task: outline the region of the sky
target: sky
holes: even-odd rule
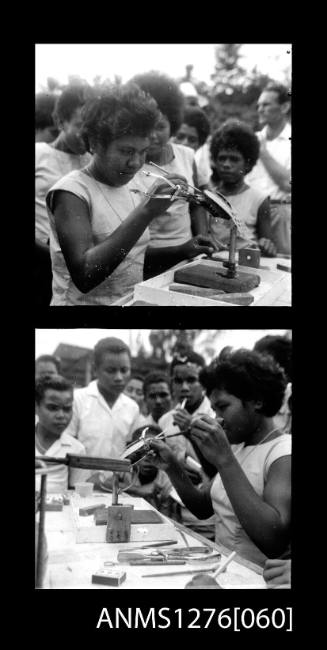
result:
[[[36,358],[42,354],[53,354],[56,348],[59,343],[66,343],[83,347],[93,348],[97,341],[108,336],[114,336],[120,338],[130,346],[134,355],[136,351],[137,340],[142,340],[146,350],[151,351],[151,347],[148,342],[149,335],[151,330],[147,329],[132,330],[126,329],[101,329],[77,328],[75,329],[36,329],[35,334],[35,356]],[[285,330],[223,330],[221,335],[217,344],[217,355],[225,345],[230,345],[235,348],[244,346],[252,348],[256,340],[269,333],[278,334],[284,334]]]
[[[184,76],[186,64],[194,64],[193,74],[195,78],[210,83],[210,76],[214,71],[215,60],[214,55],[215,44],[200,43],[182,44],[98,44],[83,44],[36,44],[35,54],[36,66],[35,71],[37,92],[41,90],[41,86],[46,84],[47,77],[54,77],[61,83],[67,83],[69,75],[77,74],[91,83],[96,75],[114,80],[114,75],[119,75],[124,83],[135,74],[155,69],[175,77]],[[262,73],[267,73],[277,81],[284,81],[283,70],[289,65],[291,54],[291,44],[266,44],[243,44],[242,51],[244,57],[241,62],[245,68],[251,70],[256,64]]]

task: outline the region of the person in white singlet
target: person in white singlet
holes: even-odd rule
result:
[[[71,172],[53,186],[46,197],[51,228],[50,243],[53,277],[53,293],[52,306],[99,305],[109,305],[130,292],[138,282],[142,282],[145,256],[150,260],[152,251],[148,246],[150,240],[148,227],[154,217],[165,212],[167,207],[172,205],[171,196],[176,183],[186,190],[186,181],[181,175],[171,174],[167,177],[174,187],[161,180],[153,182],[146,196],[138,178],[150,143],[150,135],[158,119],[158,112],[155,102],[135,85],[118,85],[95,89],[95,96],[84,106],[82,134],[89,150],[93,155],[90,163],[84,169]],[[159,256],[164,270],[182,260],[205,252],[210,254],[214,250],[209,240],[201,236],[189,239],[181,245],[162,249]]]
[[[279,558],[286,551],[290,542],[291,478],[291,436],[282,433],[275,425],[273,418],[280,408],[283,399],[286,383],[284,371],[271,359],[251,350],[242,349],[231,352],[223,361],[217,360],[200,373],[200,379],[208,394],[217,419],[204,415],[192,422],[190,435],[208,461],[216,467],[217,474],[206,489],[199,489],[193,485],[169,447],[157,439],[149,443],[156,455],[158,466],[165,470],[186,507],[196,516],[203,519],[215,513],[216,519],[216,542],[225,549],[234,550],[242,557],[263,567],[267,559]]]

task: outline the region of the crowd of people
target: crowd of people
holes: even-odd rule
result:
[[[201,355],[190,349],[182,356],[176,352],[166,372],[150,372],[145,375],[131,373],[132,360],[129,347],[122,340],[111,337],[98,341],[93,352],[94,378],[86,387],[78,388],[60,374],[60,361],[51,355],[43,355],[36,360],[36,410],[35,453],[37,460],[44,456],[61,457],[69,453],[107,458],[121,458],[128,444],[139,439],[142,433],[147,437],[150,451],[134,468],[132,484],[128,487],[125,476],[121,476],[121,488],[136,496],[142,496],[163,513],[264,568],[268,585],[289,583],[290,563],[291,473],[291,389],[292,383],[291,342],[286,336],[268,335],[256,342],[253,349],[225,347],[208,366]],[[64,465],[53,464],[48,477],[48,491],[54,493],[63,492],[81,480],[91,482],[98,491],[112,491],[112,473],[105,471],[73,470]],[[184,434],[166,440],[154,438],[159,432]]]
[[[248,239],[237,238],[237,248],[253,245],[265,256],[289,255],[291,251],[291,129],[289,121],[290,97],[288,90],[279,84],[271,83],[262,91],[258,100],[258,120],[262,130],[255,133],[251,126],[237,119],[229,119],[213,132],[205,110],[196,105],[196,97],[187,95],[184,86],[161,72],[152,71],[135,76],[125,84],[91,86],[85,83],[68,85],[57,98],[40,92],[36,99],[35,157],[36,169],[35,198],[36,292],[38,306],[111,305],[128,293],[137,283],[201,253],[208,255],[227,247],[230,235],[229,222],[211,214],[209,208],[191,198],[195,191],[209,189],[224,195],[247,227]]]

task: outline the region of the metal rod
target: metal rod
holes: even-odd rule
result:
[[[119,475],[115,472],[113,473],[112,488],[112,505],[118,505],[119,482]]]
[[[45,532],[45,509],[46,489],[47,475],[43,474],[41,478],[40,497],[39,512],[38,539],[37,548],[36,573],[36,588],[42,588],[43,580],[43,575],[45,563]]]

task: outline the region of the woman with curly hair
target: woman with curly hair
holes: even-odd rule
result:
[[[94,91],[94,96],[86,103],[83,113],[82,134],[88,149],[93,155],[89,164],[82,169],[71,172],[53,186],[47,196],[47,200],[51,229],[50,243],[53,275],[53,306],[96,305],[110,305],[133,289],[134,285],[142,280],[145,257],[151,262],[150,238],[148,228],[154,217],[163,213],[171,203],[173,188],[163,181],[156,181],[145,196],[138,172],[144,164],[146,153],[150,144],[150,135],[158,119],[158,111],[154,100],[143,93],[136,85],[128,84],[99,88]],[[194,256],[201,252],[213,252],[208,240],[200,237],[188,240],[183,245],[162,249],[159,260],[164,269],[186,258]],[[186,188],[185,179],[175,173],[167,176],[173,185],[177,183]]]
[[[182,124],[185,105],[183,96],[176,82],[168,76],[156,71],[137,75],[131,80],[156,100],[160,113],[151,137],[151,142],[146,158],[145,171],[155,172],[155,168],[148,164],[150,161],[158,165],[169,173],[182,174],[192,186],[198,187],[198,179],[194,153],[190,147],[171,142],[171,137],[175,135]],[[207,216],[203,207],[189,203],[184,200],[180,199],[169,206],[152,221],[150,226],[151,246],[157,248],[174,245],[183,244],[193,235],[208,233]],[[145,186],[149,185],[151,178],[144,177]]]
[[[217,172],[219,180],[217,183],[212,183],[212,188],[224,195],[237,212],[249,231],[249,239],[259,247],[263,255],[271,257],[276,255],[276,248],[272,240],[269,197],[264,193],[250,186],[245,182],[244,178],[254,166],[259,156],[260,147],[258,139],[254,132],[247,124],[235,119],[229,119],[212,136],[210,151],[212,163]],[[221,219],[211,219],[210,230],[213,237],[223,243],[227,243],[230,236],[230,223]],[[242,248],[249,245],[249,241],[238,236],[237,243],[237,248]]]
[[[280,408],[283,399],[286,383],[284,372],[272,359],[250,350],[241,349],[232,352],[222,361],[218,360],[200,372],[200,381],[206,390],[216,414],[216,420],[204,414],[192,422],[190,432],[190,439],[194,441],[208,462],[216,468],[216,474],[208,488],[202,491],[193,485],[168,445],[155,439],[149,443],[157,458],[158,466],[165,470],[185,505],[196,516],[203,519],[216,514],[216,542],[227,549],[234,550],[242,557],[263,566],[268,558],[279,558],[288,547],[290,540],[291,468],[291,436],[282,433],[275,425],[273,418]]]

